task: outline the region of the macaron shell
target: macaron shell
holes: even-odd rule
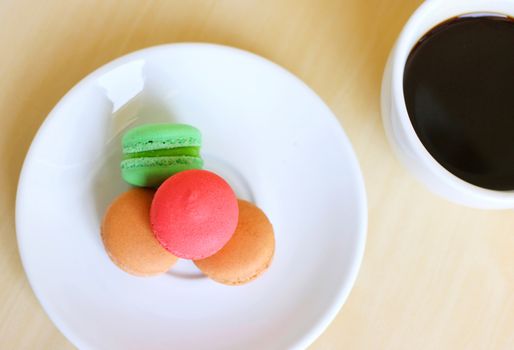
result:
[[[192,147],[201,146],[201,134],[199,130],[192,126],[185,124],[178,124],[165,123],[161,124],[147,124],[136,127],[126,132],[122,139],[123,153],[129,153],[142,152],[161,149],[165,149],[181,147]]]
[[[236,197],[233,191],[226,181],[214,173],[203,170],[188,170],[179,173],[166,180],[158,189],[154,197],[150,213],[150,218],[153,231],[156,237],[163,247],[176,256],[187,259],[199,259],[207,257],[215,253],[227,243],[234,233],[238,218],[238,206]]]
[[[157,187],[164,181],[171,176],[182,171],[193,169],[201,169],[203,166],[203,160],[198,157],[191,157],[187,156],[181,157],[163,157],[133,158],[121,161],[121,170],[122,178],[128,183],[135,186],[144,187]]]
[[[149,213],[154,191],[147,189],[131,189],[118,197],[107,210],[101,228],[102,238],[106,251],[113,262],[119,267],[130,274],[140,276],[149,276],[164,273],[176,262],[177,258],[164,249],[155,238],[151,229],[149,218]]]
[[[197,267],[206,275],[212,279],[223,284],[232,285],[240,285],[251,281],[260,276],[271,264],[275,249],[275,242],[274,233],[272,225],[264,212],[253,204],[243,200],[239,200],[239,218],[237,227],[233,236],[227,244],[217,253],[207,258],[193,261]]]

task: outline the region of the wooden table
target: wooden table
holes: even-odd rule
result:
[[[152,45],[181,41],[215,42],[246,49],[268,58],[289,69],[310,85],[335,112],[355,147],[365,178],[369,203],[369,231],[365,256],[358,280],[346,304],[330,327],[313,345],[313,349],[513,349],[514,343],[514,214],[507,211],[482,211],[454,205],[430,193],[409,175],[393,156],[382,129],[379,107],[381,75],[388,52],[406,19],[419,4],[419,0],[238,0],[145,1],[135,0],[61,1],[5,1],[0,2],[0,78],[0,158],[4,162],[0,183],[0,349],[69,349],[73,347],[52,324],[34,297],[23,271],[17,250],[14,223],[16,186],[20,169],[30,142],[44,118],[65,92],[84,76],[99,66],[125,53]]]

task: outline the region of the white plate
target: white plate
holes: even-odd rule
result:
[[[83,349],[278,349],[307,346],[327,327],[346,299],[356,278],[364,250],[367,216],[365,192],[359,167],[349,142],[330,110],[305,84],[282,68],[253,54],[232,48],[205,44],[176,44],[150,48],[122,57],[93,72],[70,91],[51,112],[35,137],[24,164],[17,195],[16,220],[19,248],[25,270],[36,295],[53,322],[74,344]],[[223,286],[201,276],[190,261],[182,261],[166,275],[149,278],[132,277],[113,265],[103,249],[99,231],[101,219],[108,204],[128,187],[119,176],[120,136],[128,128],[138,124],[162,121],[190,123],[201,129],[204,138],[203,151],[207,167],[226,177],[240,197],[254,200],[270,217],[276,232],[276,253],[270,270],[256,281],[240,287]]]

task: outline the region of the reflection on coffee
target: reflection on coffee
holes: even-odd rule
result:
[[[490,16],[455,18],[438,25],[426,34],[417,44],[411,52],[406,63],[404,77],[404,93],[407,110],[413,126],[420,140],[431,155],[450,172],[468,182],[482,187],[497,190],[514,190],[514,20],[510,18]]]

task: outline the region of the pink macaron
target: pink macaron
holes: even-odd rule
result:
[[[155,236],[162,246],[177,257],[188,259],[201,259],[211,256],[222,248],[230,239],[234,233],[237,226],[239,212],[237,199],[230,185],[218,175],[205,170],[187,170],[174,175],[163,182],[156,192],[151,206],[150,215],[151,226]]]

